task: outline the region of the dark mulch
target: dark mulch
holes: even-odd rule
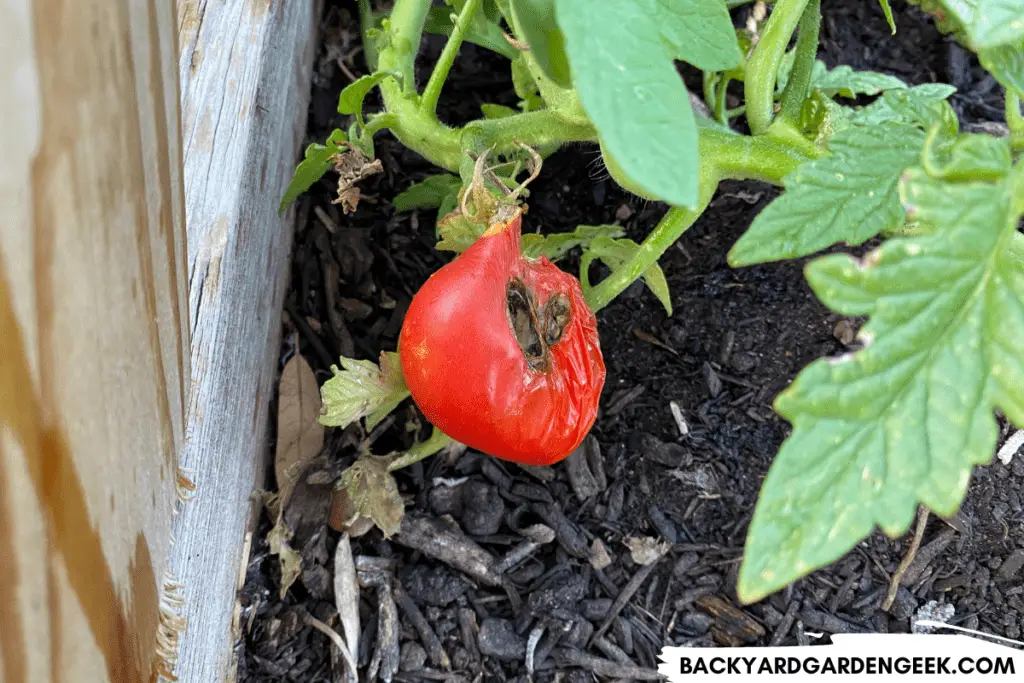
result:
[[[914,612],[931,600],[956,607],[952,622],[1019,639],[1024,618],[1024,512],[1024,458],[979,469],[959,518],[952,525],[933,519],[926,528],[923,547],[890,611],[880,609],[888,586],[909,542],[874,534],[841,561],[754,606],[738,609],[734,589],[744,536],[763,476],[789,428],[771,409],[772,399],[810,360],[842,351],[842,321],[818,304],[802,277],[801,261],[733,271],[724,260],[729,247],[776,191],[758,183],[724,184],[710,209],[662,260],[676,313],[669,317],[638,283],[598,316],[609,375],[595,434],[603,476],[570,478],[567,464],[538,474],[469,452],[452,464],[440,456],[400,472],[397,478],[411,517],[458,523],[486,552],[499,560],[525,540],[517,531],[541,522],[557,533],[509,571],[510,589],[493,588],[373,532],[354,541],[354,553],[392,560],[398,597],[401,680],[524,680],[527,643],[533,633],[536,679],[551,680],[555,671],[568,671],[569,680],[589,680],[582,667],[620,678],[641,677],[633,667],[656,667],[656,654],[664,644],[792,644],[809,640],[808,632],[906,632]],[[417,287],[449,257],[433,250],[433,211],[394,215],[388,200],[433,169],[390,137],[381,136],[377,150],[387,172],[364,183],[364,199],[356,216],[344,217],[330,203],[332,184],[325,180],[300,202],[282,359],[298,347],[323,382],[338,354],[375,359],[382,350],[394,350],[404,311]],[[332,681],[331,644],[305,623],[306,611],[329,623],[336,619],[330,578],[337,535],[324,527],[328,486],[306,490],[306,510],[294,544],[304,552],[305,572],[283,601],[278,599],[279,568],[267,547],[268,518],[259,523],[242,595],[240,681]],[[951,100],[965,121],[1001,120],[1001,93],[970,56],[941,37],[918,10],[896,3],[900,33],[892,39],[876,2],[826,2],[822,55],[825,62],[888,71],[914,83],[944,80],[962,88]],[[528,226],[548,232],[622,220],[631,237],[640,241],[666,209],[625,194],[602,175],[595,148],[574,145],[551,157],[531,191]],[[321,140],[337,122],[336,93],[350,80],[334,59],[340,56],[353,74],[363,73],[353,29],[354,3],[334,2],[328,8],[309,121],[309,140]],[[442,118],[454,124],[474,118],[482,101],[514,105],[515,97],[502,61],[470,46],[463,49],[443,98]],[[358,660],[367,666],[377,645],[378,590],[363,589],[360,607],[364,631]],[[328,434],[325,468],[336,475],[355,458],[358,428]],[[646,574],[631,559],[625,540],[647,536],[668,540],[672,550]],[[408,401],[373,447],[378,454],[410,445],[407,423],[423,424]],[[612,562],[597,570],[588,561],[589,547],[599,539]],[[669,408],[678,405],[691,431],[683,438]],[[441,44],[432,39],[422,64],[430,65]],[[320,208],[339,229],[332,235],[314,209]],[[451,670],[438,667],[439,647],[446,653]],[[612,601],[630,598],[616,615]]]

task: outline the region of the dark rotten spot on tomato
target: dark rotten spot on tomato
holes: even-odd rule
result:
[[[561,340],[564,331],[571,319],[570,304],[567,296],[562,293],[553,294],[544,305],[535,305],[535,296],[520,278],[514,278],[508,284],[506,290],[506,301],[509,320],[513,332],[531,370],[543,372],[550,368],[550,348]]]

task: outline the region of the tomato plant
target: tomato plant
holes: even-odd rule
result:
[[[611,226],[581,226],[571,234],[523,237],[518,246],[534,255],[582,248],[580,289],[588,309],[598,312],[640,277],[672,315],[671,298],[657,261],[707,208],[721,180],[755,178],[784,188],[728,253],[734,267],[807,256],[838,244],[859,245],[880,237],[882,245],[861,258],[835,253],[812,260],[804,272],[817,297],[838,314],[866,317],[860,351],[811,363],[777,398],[775,408],[793,427],[766,477],[748,533],[737,593],[753,602],[845,554],[877,526],[892,536],[906,532],[920,504],[942,515],[952,515],[963,500],[973,467],[991,460],[997,437],[996,409],[1018,426],[1024,425],[1024,237],[1018,228],[1024,211],[1024,114],[1024,0],[916,0],[1005,87],[1006,136],[964,133],[948,99],[954,87],[933,83],[911,87],[891,75],[827,67],[817,59],[821,0],[761,2],[739,30],[742,0],[450,0],[446,9],[426,0],[396,0],[386,14],[360,0],[364,42],[371,72],[343,91],[338,110],[354,116],[351,128],[308,150],[287,198],[327,172],[339,144],[347,143],[372,158],[374,136],[385,129],[444,171],[395,199],[398,207],[438,206],[438,248],[466,253],[426,285],[428,305],[410,310],[418,339],[444,339],[472,369],[472,396],[487,396],[486,370],[520,378],[529,356],[508,323],[509,265],[478,279],[480,292],[470,292],[462,277],[481,256],[502,248],[506,264],[517,263],[517,229],[488,233],[489,211],[471,215],[460,209],[487,153],[505,160],[488,172],[493,197],[516,185],[529,164],[524,145],[546,156],[568,141],[598,145],[615,179],[636,194],[666,202],[668,209],[640,245],[626,239]],[[515,457],[513,440],[528,434],[484,400],[478,413],[466,413],[439,387],[429,354],[418,360],[403,346],[400,366],[342,359],[346,368],[324,386],[325,404],[333,391],[337,424],[386,412],[411,392],[429,419],[486,451]],[[509,58],[519,109],[485,105],[482,118],[455,129],[437,121],[436,102],[461,44],[467,40]],[[416,84],[414,63],[424,31],[446,34],[448,40],[425,85]],[[702,72],[704,107],[694,108],[677,66]],[[565,412],[560,448],[540,449],[554,458],[577,440]],[[455,338],[455,315],[474,322],[472,339]],[[726,89],[742,83],[743,106],[727,109]],[[365,114],[364,96],[379,88],[383,108]],[[611,274],[592,284],[588,266],[600,258]],[[448,296],[460,310],[435,316]],[[878,0],[896,33],[887,0]]]

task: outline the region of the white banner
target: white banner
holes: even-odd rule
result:
[[[839,634],[831,636],[832,644],[795,647],[709,648],[667,647],[661,651],[658,671],[674,683],[721,680],[738,675],[749,681],[779,681],[811,683],[825,677],[849,682],[912,681],[956,680],[961,681],[1024,681],[1024,651],[970,636],[945,634]]]

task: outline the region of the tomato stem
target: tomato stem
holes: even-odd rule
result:
[[[396,0],[389,19],[387,39],[379,53],[378,70],[396,70],[403,74],[401,86],[393,79],[384,79],[379,85],[387,113],[394,115],[386,125],[405,146],[417,152],[436,165],[457,173],[465,152],[479,152],[492,147],[497,154],[517,148],[520,142],[534,148],[596,139],[594,128],[583,112],[574,90],[559,88],[551,83],[545,83],[546,109],[516,114],[504,118],[475,121],[463,129],[451,128],[438,121],[435,114],[437,99],[465,33],[466,23],[472,16],[467,3],[421,98],[416,92],[413,66],[421,40],[425,20],[431,4],[429,0]]]
[[[405,453],[391,461],[388,465],[388,471],[391,472],[411,465],[435,454],[449,445],[453,444],[454,440],[449,437],[436,427],[433,427],[431,435],[426,441],[416,443]]]
[[[583,270],[589,262],[581,263],[581,281],[584,285],[588,305],[595,313],[607,305],[658,260],[700,216],[707,207],[720,181],[724,179],[755,179],[781,185],[784,177],[809,158],[791,147],[763,137],[742,136],[702,127],[699,138],[701,165],[698,187],[698,204],[696,208],[674,207],[669,210],[631,258],[602,282],[590,289],[588,275]]]
[[[811,79],[818,49],[821,17],[820,0],[810,0],[804,10],[799,25],[793,66],[781,99],[781,117],[793,124],[799,120],[801,110],[811,86]]]
[[[462,43],[469,24],[472,20],[480,4],[480,0],[467,0],[456,20],[452,31],[424,89],[420,103],[420,110],[432,117],[436,117],[436,109],[441,90],[453,64],[456,56]]]
[[[788,44],[803,14],[809,0],[777,0],[765,25],[759,40],[747,64],[744,89],[747,119],[752,132],[757,135],[766,131],[771,123],[774,115],[775,92],[779,68],[782,62]]]
[[[1021,111],[1021,99],[1017,92],[1012,89],[1008,88],[1005,94],[1005,114],[1007,123],[1010,130],[1010,140],[1012,149],[1016,151],[1024,150],[1024,115]]]

